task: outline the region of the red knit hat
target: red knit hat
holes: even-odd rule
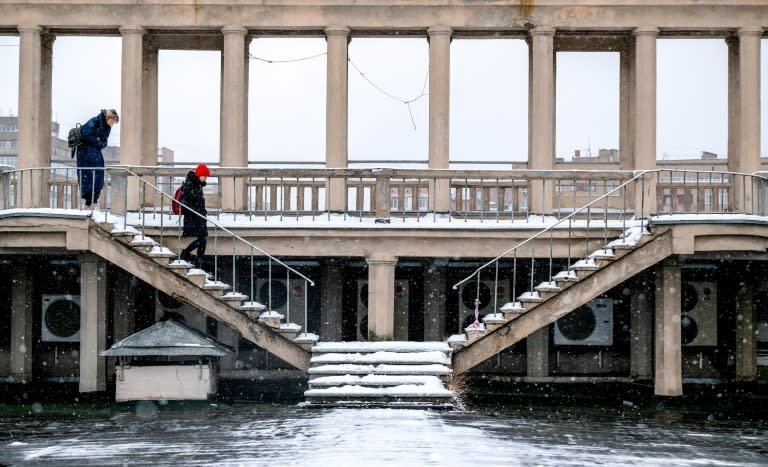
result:
[[[211,175],[211,173],[208,167],[204,164],[199,164],[195,170],[194,174],[198,177],[202,176],[206,176],[206,177]]]

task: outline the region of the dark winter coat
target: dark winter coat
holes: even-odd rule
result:
[[[111,129],[106,120],[106,111],[102,110],[98,115],[90,119],[81,127],[82,137],[82,144],[77,149],[76,155],[78,168],[93,168],[91,167],[103,168],[105,164],[102,153],[102,149],[106,148],[108,144],[108,139]],[[103,170],[83,170],[78,172],[80,180],[81,197],[89,196],[92,190],[98,193],[102,190],[104,182],[104,174]]]
[[[208,233],[207,226],[207,220],[190,212],[184,205],[203,216],[207,216],[207,212],[203,192],[203,187],[207,184],[202,181],[190,170],[183,185],[183,194],[181,199],[183,219],[183,236],[200,237],[207,237]]]

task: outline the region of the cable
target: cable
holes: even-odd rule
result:
[[[416,130],[416,126],[412,111],[411,104],[412,103],[427,95],[426,89],[427,87],[429,75],[429,70],[427,71],[420,94],[410,100],[406,100],[396,97],[377,85],[365,75],[348,56],[348,61],[352,66],[361,76],[365,80],[373,87],[383,94],[392,99],[407,105],[409,113],[414,130]]]
[[[322,56],[327,55],[327,52],[324,52],[311,56],[296,59],[278,60],[271,60],[258,57],[253,55],[249,53],[248,56],[249,59],[257,60],[268,63],[288,63],[297,62],[314,59]]]

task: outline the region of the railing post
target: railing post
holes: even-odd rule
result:
[[[375,220],[376,223],[390,223],[391,184],[391,178],[393,173],[393,169],[375,169],[373,172],[376,179],[376,191],[375,195],[376,199]]]
[[[127,200],[126,196],[127,192],[127,174],[122,170],[116,169],[118,170],[110,170],[111,179],[110,208],[111,214],[118,216],[125,216],[127,209]]]
[[[635,186],[634,214],[636,218],[646,218],[651,215],[656,213],[657,209],[657,171],[649,171],[636,179]]]

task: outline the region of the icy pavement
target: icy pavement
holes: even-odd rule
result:
[[[145,406],[137,412],[126,405],[99,412],[46,415],[48,408],[38,404],[31,415],[13,416],[6,411],[0,418],[0,463],[11,465],[115,465],[334,466],[506,466],[529,465],[557,466],[572,465],[704,465],[749,466],[768,464],[768,450],[765,446],[768,430],[760,421],[719,421],[703,416],[693,419],[674,412],[657,413],[656,417],[644,417],[638,414],[606,416],[592,413],[565,413],[552,410],[522,408],[504,411],[446,412],[423,410],[387,409],[306,409],[295,406],[260,404],[215,405],[207,403],[185,409]]]

